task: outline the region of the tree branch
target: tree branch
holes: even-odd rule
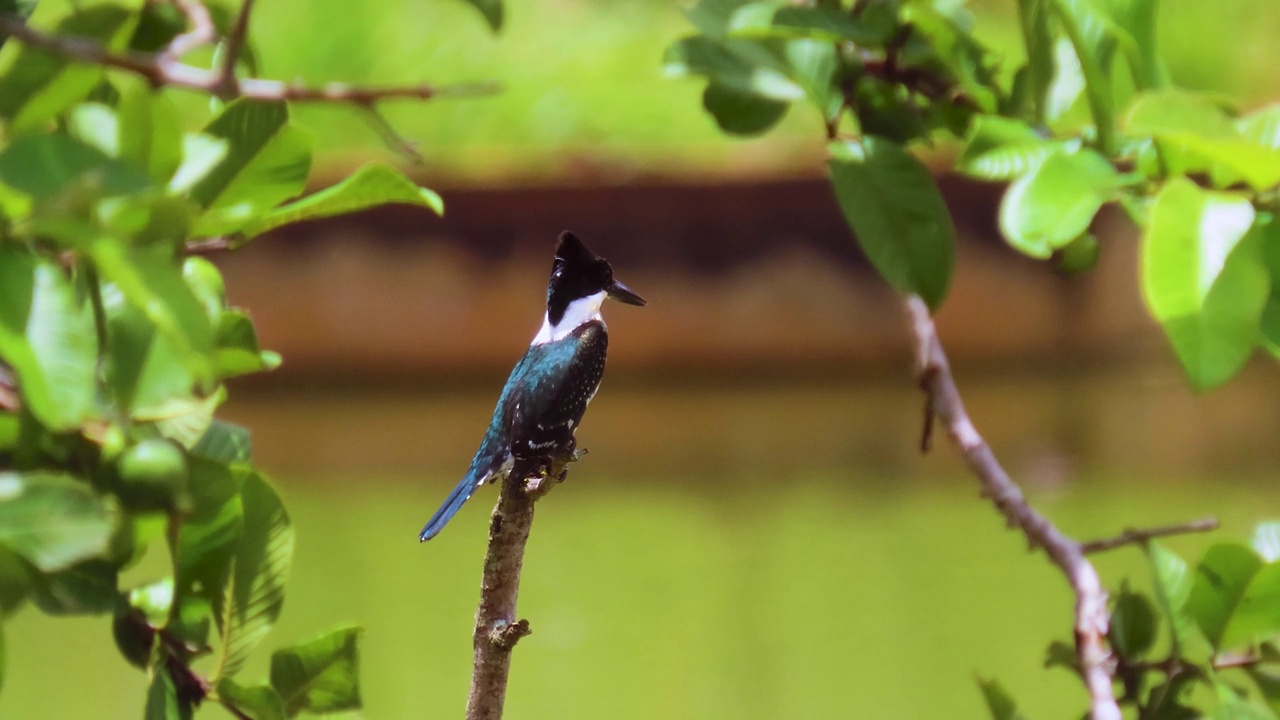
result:
[[[1161,537],[1212,531],[1218,529],[1220,525],[1219,521],[1213,517],[1208,517],[1184,523],[1145,529],[1137,529],[1129,528],[1116,537],[1100,539],[1081,543],[1080,548],[1083,553],[1088,554],[1109,550],[1132,544],[1144,544],[1150,540]]]
[[[466,720],[499,720],[503,713],[512,649],[519,640],[532,632],[526,620],[516,620],[516,606],[524,554],[533,519],[534,502],[566,477],[568,464],[581,457],[582,452],[570,453],[554,459],[543,474],[541,462],[535,466],[519,462],[503,482],[491,519],[488,548],[485,557],[480,600],[473,637],[474,657],[472,683],[467,706]]]
[[[1075,594],[1075,644],[1080,673],[1089,694],[1092,720],[1119,720],[1122,716],[1113,691],[1111,655],[1105,643],[1109,625],[1107,598],[1096,571],[1086,558],[1079,543],[1063,534],[1046,518],[1034,510],[1000,464],[967,415],[927,306],[917,295],[905,299],[910,328],[916,342],[916,369],[921,385],[927,396],[930,415],[934,413],[981,483],[984,495],[992,501],[1011,526],[1019,527],[1033,548],[1043,548],[1051,560],[1065,575]],[[921,445],[927,447],[928,438],[926,434]]]
[[[12,15],[0,14],[0,36],[16,38],[26,45],[57,54],[79,63],[101,66],[131,72],[146,79],[154,85],[185,89],[218,96],[225,95],[226,82],[220,69],[218,73],[179,62],[174,52],[174,45],[182,41],[178,49],[191,49],[190,40],[184,40],[190,33],[178,36],[164,51],[155,54],[132,51],[114,52],[97,42],[85,38],[51,35],[28,27],[22,19]],[[462,97],[493,94],[499,87],[493,83],[464,84],[440,87],[427,85],[372,87],[333,83],[311,86],[275,80],[252,78],[234,80],[235,96],[261,100],[366,104],[391,99],[429,99],[443,97]]]
[[[243,0],[240,10],[236,18],[235,22],[225,40],[223,57],[218,75],[219,95],[225,99],[235,97],[238,93],[238,85],[235,73],[235,67],[247,38],[249,19],[253,5],[253,0]]]
[[[216,29],[206,6],[198,0],[174,0],[174,3],[185,16],[190,27],[188,31],[175,37],[169,44],[162,54],[167,60],[176,62],[184,55],[198,47],[212,43],[216,38]]]

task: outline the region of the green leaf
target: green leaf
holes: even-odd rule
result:
[[[288,109],[286,103],[238,100],[229,104],[204,130],[205,134],[228,142],[228,153],[222,161],[193,186],[191,198],[206,209],[192,232],[199,236],[226,234],[238,231],[262,214],[284,201],[299,194],[304,188],[311,164],[310,140],[306,134],[289,123]]]
[[[694,36],[681,39],[669,47],[664,57],[664,73],[670,77],[697,75],[705,76],[727,88],[777,101],[787,102],[801,99],[806,95],[803,88],[774,67],[770,67],[763,56],[770,54],[763,46],[748,40],[717,40],[704,36]]]
[[[247,463],[252,461],[252,447],[250,434],[247,428],[221,420],[215,420],[191,451],[192,455],[212,462],[225,464],[236,463]]]
[[[225,378],[275,369],[281,362],[278,354],[260,350],[256,331],[248,315],[238,310],[226,310],[221,313],[216,332],[216,362],[219,376]]]
[[[101,66],[76,63],[66,57],[23,45],[6,73],[0,77],[0,116],[9,121],[11,133],[16,134],[44,127],[58,114],[85,97],[102,79],[104,72]],[[74,12],[56,27],[52,34],[79,37],[103,42],[109,50],[120,50],[131,35],[136,18],[128,9],[111,5],[99,5]]]
[[[192,396],[197,382],[180,352],[167,337],[157,332],[156,327],[143,311],[129,301],[114,283],[104,283],[101,291],[107,324],[107,351],[104,361],[105,376],[117,407],[127,412],[145,417],[157,416],[173,403]]]
[[[1001,685],[995,679],[987,680],[979,678],[978,683],[982,692],[993,720],[1025,720],[1025,716],[1019,712],[1013,699]]]
[[[1222,631],[1222,647],[1237,647],[1266,639],[1280,632],[1280,564],[1272,563],[1264,565],[1250,578],[1248,585]]]
[[[1261,235],[1264,261],[1271,277],[1271,290],[1261,318],[1260,326],[1262,343],[1273,356],[1280,358],[1280,223],[1272,218],[1267,221],[1258,223],[1258,229]]]
[[[1251,539],[1251,546],[1265,562],[1270,563],[1280,559],[1280,521],[1269,521],[1258,524]]]
[[[957,90],[963,93],[969,103],[984,112],[995,112],[1000,103],[1002,91],[996,76],[996,60],[990,51],[977,40],[971,32],[961,26],[946,12],[924,3],[905,4],[901,13],[902,22],[913,27],[913,33],[904,49],[904,64],[931,68],[954,80]]]
[[[1246,669],[1246,671],[1257,687],[1273,713],[1280,713],[1280,677],[1265,667],[1255,665]]]
[[[53,615],[96,615],[112,612],[119,605],[118,580],[118,571],[114,564],[105,560],[92,559],[84,561],[67,569],[39,577],[32,599],[35,605],[44,612]]]
[[[109,281],[128,302],[140,311],[162,333],[185,368],[199,381],[210,378],[212,371],[213,330],[204,308],[183,277],[181,268],[170,249],[162,246],[147,248],[130,248],[108,238],[91,244],[89,252],[104,280]],[[104,286],[104,304],[107,290]]]
[[[685,14],[690,23],[702,33],[712,37],[723,37],[726,33],[731,18],[738,8],[748,4],[752,0],[698,0],[697,3],[685,9]]]
[[[1110,50],[1114,45],[1112,29],[1090,0],[1047,0],[1058,20],[1079,62],[1079,70],[1085,82],[1084,90],[1095,125],[1098,148],[1104,153],[1110,153],[1113,149],[1115,129],[1115,112],[1112,87],[1108,71]]]
[[[246,473],[240,487],[244,513],[243,530],[232,561],[232,569],[223,594],[215,605],[222,644],[222,656],[216,677],[231,677],[240,669],[251,650],[273,626],[283,606],[285,585],[293,554],[294,534],[288,515],[275,492],[263,477],[255,473]]]
[[[1158,51],[1156,11],[1158,0],[1112,0],[1111,3],[1100,5],[1101,9],[1110,11],[1110,19],[1115,25],[1115,29],[1127,35],[1126,42],[1121,44],[1128,57],[1136,88],[1140,90],[1159,88],[1169,84],[1169,74]]]
[[[1245,545],[1221,543],[1210,547],[1196,569],[1196,574],[1187,601],[1187,609],[1215,650],[1224,650],[1224,633],[1233,615],[1240,607],[1250,583],[1263,565],[1262,559]]]
[[[1120,178],[1107,160],[1089,149],[1073,153],[1056,153],[1051,155],[1030,172],[1013,183],[1005,195],[1000,208],[1000,228],[1011,245],[1027,255],[1043,259],[1049,258],[1055,250],[1063,248],[1087,230],[1097,212],[1110,197],[1120,183]]]
[[[1259,339],[1259,323],[1269,292],[1269,277],[1262,260],[1258,233],[1249,234],[1256,213],[1246,196],[1203,191],[1188,180],[1177,179],[1167,184],[1156,198],[1142,242],[1142,291],[1151,314],[1162,324],[1193,385],[1201,389],[1213,387],[1231,378],[1243,366]]]
[[[0,153],[0,179],[13,188],[29,194],[38,202],[47,201],[65,191],[84,188],[99,196],[116,196],[140,192],[148,186],[147,176],[134,166],[109,157],[99,149],[63,134],[27,135],[17,139]]]
[[[358,211],[379,205],[397,203],[429,208],[439,215],[444,213],[443,201],[437,193],[417,185],[395,169],[381,164],[366,164],[339,183],[301,199],[281,206],[248,224],[243,230],[249,238],[288,223],[324,218]]]
[[[116,509],[95,493],[88,484],[69,475],[49,472],[0,472],[0,542],[19,554],[45,573],[63,569],[83,559],[101,555],[106,551],[117,514]]]
[[[990,180],[1009,180],[1029,173],[1051,155],[1066,149],[1063,143],[1049,140],[1022,121],[990,115],[976,115],[971,123],[962,154],[957,164],[958,168],[969,175]]]
[[[830,146],[832,157],[828,164],[834,190],[844,215],[864,252],[878,272],[898,291],[919,294],[934,310],[940,305],[949,287],[954,261],[954,230],[948,210],[928,168],[898,144],[870,135],[859,142],[835,143]]]
[[[789,104],[741,92],[712,81],[707,86],[703,94],[703,105],[723,131],[729,134],[746,136],[757,135],[765,132],[777,124],[787,112]]]
[[[1271,149],[1280,149],[1280,105],[1269,105],[1258,110],[1237,121],[1236,128],[1244,139],[1258,146]]]
[[[1116,598],[1111,617],[1110,640],[1114,649],[1122,658],[1135,659],[1143,657],[1152,647],[1156,638],[1157,628],[1155,609],[1150,600],[1144,594],[1131,592],[1126,584]]]
[[[287,713],[291,717],[301,711],[324,713],[355,709],[361,707],[361,701],[358,677],[358,645],[363,629],[354,627],[341,629],[308,643],[276,651],[272,657],[270,673],[271,684],[284,700]]]
[[[1020,73],[1032,111],[1032,116],[1038,125],[1046,121],[1046,112],[1049,89],[1054,80],[1055,66],[1053,51],[1054,43],[1049,24],[1050,11],[1049,0],[1018,0],[1018,16],[1027,62]]]
[[[181,524],[172,553],[175,558],[175,602],[171,611],[171,624],[180,624],[188,630],[188,635],[204,643],[204,630],[201,626],[213,612],[215,605],[222,596],[231,572],[231,564],[243,531],[243,506],[235,477],[228,467],[194,455],[191,459],[191,513]]]
[[[167,653],[162,651],[153,652],[153,658],[149,671],[151,680],[147,695],[144,716],[144,720],[191,720],[193,708],[189,702],[180,697],[176,685],[167,668]]]
[[[232,706],[252,720],[283,720],[287,717],[283,701],[277,691],[269,685],[262,685],[247,687],[238,685],[230,678],[224,678],[218,682],[216,689],[219,700]]]
[[[1126,124],[1129,134],[1151,136],[1159,141],[1161,169],[1166,174],[1184,174],[1194,172],[1209,172],[1216,186],[1228,186],[1242,179],[1258,190],[1265,190],[1280,183],[1280,150],[1269,143],[1265,118],[1256,127],[1242,122],[1239,129],[1214,99],[1208,96],[1182,91],[1168,90],[1143,94],[1136,99],[1127,113]]]
[[[802,7],[783,2],[766,1],[746,4],[734,10],[727,20],[725,30],[732,35],[746,37],[810,38],[829,42],[851,40],[863,47],[883,47],[890,39],[888,29],[863,21],[860,17],[833,7]]]
[[[27,597],[35,583],[35,570],[15,552],[0,544],[0,625],[5,616],[12,615]]]
[[[1171,629],[1172,653],[1177,656],[1182,653],[1188,645],[1194,643],[1195,624],[1185,609],[1193,582],[1193,576],[1185,560],[1153,540],[1144,546],[1153,574],[1153,585],[1157,608]]]
[[[64,431],[78,428],[93,412],[96,359],[96,332],[89,303],[78,296],[72,281],[57,264],[32,255],[14,244],[0,244],[0,357],[12,367],[18,377],[22,398],[34,416],[51,431]]]
[[[0,689],[3,689],[5,676],[5,667],[7,650],[6,649],[3,623],[0,621]]]
[[[478,10],[484,18],[492,31],[496,33],[500,31],[504,20],[504,6],[502,0],[466,0],[464,1]]]
[[[111,157],[119,157],[120,143],[119,119],[115,110],[110,106],[96,102],[85,102],[72,107],[66,119],[66,131],[72,137],[99,150],[104,154]]]
[[[181,164],[183,152],[181,126],[172,103],[160,90],[153,88],[139,79],[127,83],[122,91],[119,105],[120,129],[119,145],[121,157],[146,170],[152,179],[161,184],[168,182]]]
[[[1044,668],[1062,667],[1078,673],[1078,659],[1075,648],[1066,642],[1055,640],[1047,648],[1044,663]],[[1114,621],[1112,625],[1114,631]]]
[[[174,193],[184,193],[192,189],[197,183],[205,178],[226,159],[230,145],[226,140],[201,133],[185,133],[182,138],[182,161],[169,182],[168,189]]]

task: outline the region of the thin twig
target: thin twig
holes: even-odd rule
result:
[[[1144,544],[1154,538],[1186,534],[1208,532],[1218,529],[1220,525],[1219,521],[1213,517],[1204,518],[1184,523],[1145,529],[1126,529],[1120,535],[1113,537],[1084,542],[1080,544],[1081,551],[1087,554],[1109,550],[1132,544]]]
[[[224,42],[224,53],[218,75],[219,95],[225,99],[238,95],[235,68],[243,48],[247,40],[249,20],[253,5],[253,0],[243,0],[240,10],[233,25]]]
[[[548,491],[554,482],[563,480],[569,463],[580,457],[580,453],[555,458],[544,474],[518,464],[502,483],[497,502],[491,517],[488,549],[485,558],[480,601],[473,638],[474,655],[473,674],[466,715],[467,720],[499,720],[502,716],[509,673],[512,649],[519,640],[531,633],[528,622],[516,618],[516,605],[525,548],[533,520],[534,502]]]
[[[155,86],[166,86],[217,95],[224,89],[221,73],[181,63],[167,51],[156,54],[132,51],[114,52],[95,41],[80,37],[50,35],[28,27],[19,17],[0,13],[0,37],[14,37],[26,45],[58,54],[79,63],[102,66],[131,72],[145,78]],[[428,99],[444,97],[466,97],[492,94],[500,88],[494,83],[463,84],[439,87],[425,84],[418,85],[375,87],[335,83],[313,86],[268,79],[246,78],[236,82],[239,97],[262,100],[367,104],[383,100],[402,99]]]
[[[1052,561],[1065,575],[1075,594],[1075,645],[1080,672],[1089,694],[1092,720],[1119,720],[1122,716],[1113,692],[1111,655],[1105,643],[1109,625],[1107,598],[1096,571],[1086,558],[1079,543],[1066,536],[1028,504],[1021,491],[1004,470],[966,412],[927,306],[917,295],[905,299],[910,328],[916,342],[916,370],[924,391],[932,398],[931,406],[941,424],[981,482],[984,496],[988,497],[1011,525],[1019,528],[1033,547],[1043,548]]]
[[[172,0],[187,19],[189,30],[175,37],[162,53],[168,60],[177,61],[184,55],[198,47],[212,43],[216,38],[216,29],[206,6],[198,0]]]

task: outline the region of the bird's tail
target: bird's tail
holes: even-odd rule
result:
[[[474,472],[469,472],[455,487],[450,493],[445,501],[426,524],[420,534],[419,539],[423,542],[430,540],[437,535],[462,507],[471,496],[479,483]]]

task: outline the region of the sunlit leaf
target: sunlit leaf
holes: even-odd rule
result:
[[[1202,389],[1216,386],[1233,376],[1250,356],[1259,339],[1259,321],[1269,293],[1269,277],[1262,258],[1259,237],[1249,233],[1255,217],[1253,206],[1245,196],[1204,191],[1183,178],[1169,182],[1156,198],[1142,243],[1142,291],[1150,311],[1164,328],[1193,385]]]
[[[284,700],[287,713],[291,716],[301,711],[323,713],[357,709],[362,705],[358,677],[358,646],[363,630],[359,628],[344,628],[310,642],[276,651],[272,657],[270,674],[271,684]]]
[[[146,169],[153,180],[160,184],[168,182],[180,165],[183,156],[182,129],[175,109],[167,96],[143,81],[131,79],[122,88],[118,109],[122,131],[119,139],[120,155],[138,167]]]
[[[1262,559],[1245,545],[1221,543],[1210,547],[1196,568],[1195,577],[1185,606],[1211,644],[1218,650],[1224,649],[1224,633],[1233,615],[1240,607],[1248,587],[1263,565]]]
[[[1047,259],[1054,251],[1064,247],[1087,230],[1099,209],[1111,196],[1120,183],[1120,178],[1107,160],[1089,149],[1073,153],[1054,153],[1010,186],[1001,204],[999,219],[1001,230],[1009,243],[1022,252],[1033,257]]]
[[[227,141],[228,149],[226,157],[191,188],[191,197],[207,210],[197,222],[194,234],[203,236],[224,234],[238,231],[263,213],[302,191],[311,167],[310,141],[306,134],[290,124],[286,103],[239,100],[229,104],[204,130],[204,134]]]
[[[1280,559],[1280,521],[1269,521],[1261,523],[1256,527],[1251,540],[1251,546],[1265,562],[1270,563]]]
[[[1280,564],[1265,564],[1251,577],[1223,630],[1221,643],[1223,647],[1239,647],[1269,638],[1280,632]]]
[[[437,193],[417,185],[395,169],[381,164],[367,164],[339,183],[298,200],[281,206],[245,226],[243,232],[250,237],[289,223],[319,219],[353,212],[384,204],[406,204],[429,208],[439,215],[444,212],[443,201]]]
[[[1153,572],[1153,585],[1157,608],[1171,629],[1172,649],[1174,654],[1184,652],[1188,646],[1196,642],[1196,626],[1185,607],[1194,580],[1191,569],[1181,557],[1154,541],[1147,543],[1144,547]]]
[[[930,172],[919,160],[891,141],[871,136],[859,142],[835,143],[830,146],[832,157],[828,165],[838,202],[860,246],[880,275],[899,291],[919,294],[934,309],[940,305],[949,287],[954,260],[954,230],[949,212]]]
[[[273,626],[280,613],[284,599],[284,587],[291,563],[294,541],[294,533],[287,514],[277,495],[265,479],[255,473],[246,473],[241,484],[241,495],[243,506],[243,529],[232,560],[232,568],[223,593],[215,607],[222,647],[222,656],[216,677],[231,677],[240,669],[252,649]]]
[[[1067,148],[1063,143],[1047,139],[1028,125],[1018,120],[989,115],[977,115],[971,124],[963,152],[956,166],[965,173],[988,180],[1010,180],[1028,173],[1053,154],[1062,152]]]
[[[22,398],[34,415],[49,429],[58,431],[75,429],[93,413],[96,360],[96,333],[90,305],[85,298],[79,297],[71,280],[57,264],[32,255],[16,245],[0,243],[0,357],[11,366],[19,379]]]
[[[24,132],[43,127],[56,115],[85,97],[98,84],[104,73],[102,66],[74,62],[68,57],[23,45],[13,63],[0,79],[0,117],[7,119],[13,132]],[[127,41],[135,23],[135,16],[127,8],[106,4],[82,9],[70,15],[54,29],[54,34],[80,37],[104,42],[108,49],[120,49]]]
[[[117,516],[115,508],[101,497],[85,482],[65,474],[48,472],[0,472],[0,542],[46,573],[63,569],[81,560],[104,554]]]
[[[216,689],[219,698],[233,705],[241,713],[245,715],[251,720],[283,720],[287,717],[283,701],[277,691],[269,685],[240,686],[230,678],[223,678],[218,683]]]

